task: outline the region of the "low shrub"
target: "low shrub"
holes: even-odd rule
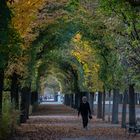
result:
[[[19,121],[19,111],[17,110],[15,110],[15,108],[13,104],[8,100],[4,100],[3,102],[3,106],[2,115],[0,118],[0,140],[6,140],[14,133]]]

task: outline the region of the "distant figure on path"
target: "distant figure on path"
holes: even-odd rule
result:
[[[78,112],[78,118],[81,113],[83,124],[83,128],[86,129],[87,129],[88,121],[88,116],[91,120],[92,118],[91,113],[90,106],[87,100],[87,98],[88,97],[84,96],[82,98],[82,103],[80,105]]]

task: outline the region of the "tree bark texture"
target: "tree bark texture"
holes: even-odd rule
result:
[[[113,92],[113,101],[112,114],[112,123],[114,124],[118,124],[119,120],[118,122],[118,118],[119,104],[119,89],[114,89]]]
[[[28,87],[24,87],[21,92],[21,105],[20,103],[21,108],[20,106],[21,112],[20,121],[21,123],[25,123],[26,121],[29,117],[29,110],[31,97],[30,92],[30,88]]]
[[[89,103],[90,105],[92,115],[94,112],[94,93],[92,93],[94,92],[90,93]]]
[[[98,92],[98,105],[97,114],[97,118],[102,118],[102,97],[103,93],[102,92]]]
[[[135,126],[136,122],[136,118],[135,107],[135,98],[134,85],[129,85],[129,125],[134,126]]]
[[[126,126],[126,118],[127,104],[127,90],[125,90],[123,95],[123,99],[122,112],[122,123],[121,124],[122,128],[125,128]]]
[[[36,109],[38,105],[38,92],[36,91],[32,92],[31,93],[31,104],[33,108],[32,110],[33,112],[37,110]]]
[[[105,105],[106,97],[106,93],[104,89],[103,98],[103,108],[102,115],[102,119],[105,120]]]

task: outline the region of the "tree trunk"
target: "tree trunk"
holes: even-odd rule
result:
[[[32,110],[33,112],[36,111],[37,105],[38,107],[38,93],[39,92],[35,91],[31,93],[31,104],[33,108]]]
[[[123,94],[119,94],[119,104],[123,104]]]
[[[70,105],[73,109],[73,94],[70,94]]]
[[[93,101],[94,103],[94,93],[90,93],[89,103],[90,105],[92,115],[94,112]]]
[[[71,94],[68,94],[67,96],[68,100],[67,98],[68,106],[71,106]]]
[[[64,98],[64,104],[67,105],[67,97],[65,93]]]
[[[135,96],[134,89],[134,85],[129,85],[129,125],[134,126],[135,126],[136,122],[136,118],[135,107]]]
[[[122,123],[121,124],[122,128],[125,128],[126,126],[126,111],[127,107],[126,109],[127,105],[127,90],[125,90],[123,96],[123,100],[122,113]]]
[[[66,93],[66,104],[68,107],[68,95]]]
[[[26,87],[24,87],[21,92],[21,103],[20,107],[21,105],[20,109],[21,107],[21,112],[20,121],[21,123],[25,123],[26,121],[29,117],[29,109],[31,96],[30,95],[30,88]]]
[[[21,101],[20,106],[21,112],[20,119],[20,123],[25,123],[27,119],[26,116],[26,98],[25,94],[26,94],[23,90],[22,88],[21,95]]]
[[[103,98],[103,109],[102,113],[103,111],[102,118],[104,121],[105,119],[105,107],[106,95],[105,91],[104,89]]]
[[[111,90],[109,90],[109,99],[108,112],[108,122],[112,121],[111,120],[110,114],[111,110]]]
[[[29,87],[28,89],[28,94],[26,95],[27,101],[26,107],[27,111],[27,119],[29,119],[30,106],[31,102],[31,95]]]
[[[102,118],[102,97],[103,93],[99,92],[98,93],[98,105],[97,114],[97,118]]]
[[[12,78],[11,85],[11,102],[14,103],[16,109],[19,109],[19,100],[18,87],[19,86],[18,83],[18,75],[15,73],[14,72],[12,76],[11,80]]]
[[[113,92],[113,101],[112,114],[112,123],[114,124],[118,124],[118,118],[119,104],[119,90],[118,89],[114,89]]]
[[[65,94],[65,105],[70,106],[70,94]]]
[[[79,94],[75,93],[75,97],[74,106],[75,109],[78,109],[78,95]]]
[[[138,102],[138,93],[135,93],[135,103],[137,106]]]
[[[70,94],[68,94],[67,97],[67,102],[68,104],[66,105],[70,106],[70,101],[71,103],[70,98]]]
[[[80,95],[81,94],[77,93],[75,95],[75,109],[78,109],[80,105]]]
[[[140,104],[140,92],[139,95],[139,100],[138,98],[139,102],[139,106]]]
[[[64,105],[66,105],[66,96],[64,94]]]
[[[2,114],[2,103],[3,97],[2,92],[3,94],[4,81],[4,70],[2,69],[0,69],[0,117]]]
[[[73,107],[75,110],[75,93],[73,93]]]

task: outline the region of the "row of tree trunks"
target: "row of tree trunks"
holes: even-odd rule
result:
[[[87,97],[91,108],[91,112],[93,113],[93,107],[94,97],[94,93],[82,92],[74,94],[65,94],[64,99],[64,104],[72,107],[73,108],[78,109],[82,100],[82,97],[85,96]]]
[[[11,97],[11,101],[15,106],[16,109],[19,109],[19,99],[21,100],[20,103],[20,111],[21,109],[20,122],[22,123],[26,122],[26,121],[29,117],[29,107],[32,102],[32,105],[38,104],[38,94],[37,92],[33,92],[32,94],[32,98],[31,99],[30,88],[26,87],[24,87],[21,91],[21,97],[19,97],[19,76],[15,73],[14,72],[11,78],[11,91],[10,89]],[[2,114],[2,97],[3,97],[2,95],[4,83],[4,72],[1,68],[0,73],[0,117]]]
[[[135,100],[134,85],[130,85],[129,88],[129,97],[126,90],[121,98],[123,104],[122,107],[122,127],[125,127],[126,123],[126,109],[128,101],[128,96],[129,98],[129,124],[131,125],[135,125],[136,121],[135,108]],[[94,101],[94,93],[83,92],[79,92],[81,93],[72,94],[70,95],[66,95],[65,100],[67,101],[66,104],[77,109],[78,109],[79,106],[82,99],[82,96],[87,96],[91,109],[91,111],[93,111]],[[114,89],[113,92],[113,98],[112,115],[112,123],[114,124],[118,124],[119,120],[118,119],[119,108],[120,98],[119,89]],[[98,94],[97,114],[97,118],[99,118],[105,120],[105,101],[106,95],[104,90],[104,93],[100,92]],[[111,114],[110,116],[111,108],[111,91],[109,91],[109,112],[108,119],[110,122],[111,118]]]
[[[88,92],[79,92],[81,93],[71,94],[66,94],[64,98],[64,104],[67,105],[71,106],[73,108],[78,109],[80,105],[81,100],[82,102],[82,97],[85,96],[87,96],[88,99],[90,104],[91,110],[92,112],[93,110],[93,104],[94,98],[94,94],[92,93],[89,94]]]
[[[123,100],[122,115],[122,128],[125,128],[126,124],[126,113],[127,109],[126,111],[127,107],[127,98],[129,94],[129,125],[131,126],[135,126],[136,124],[136,115],[135,108],[136,100],[135,102],[136,97],[135,99],[134,85],[129,85],[129,88],[128,93],[127,95],[127,91],[126,89],[123,96]]]
[[[135,104],[137,104],[135,105],[140,104],[140,93],[135,93]],[[123,94],[119,94],[119,104],[123,104]],[[128,93],[126,98],[127,100],[126,101],[128,105],[129,103],[129,98]]]
[[[129,125],[134,126],[135,126],[136,122],[136,118],[135,107],[135,98],[134,85],[129,85]],[[118,111],[119,103],[118,101],[119,97],[118,99],[119,94],[119,90],[115,89],[113,91],[113,103],[112,118],[112,123],[117,124],[118,122]],[[122,127],[125,127],[126,123],[126,114],[127,100],[128,94],[127,96],[127,91],[125,91],[123,96],[123,100],[122,113]]]
[[[3,94],[4,81],[4,70],[2,69],[0,69],[0,118],[2,114],[2,105],[3,95],[2,92]]]
[[[135,107],[135,96],[134,89],[134,85],[129,85],[129,125],[130,125],[134,126],[136,122]],[[119,91],[118,89],[114,89],[113,92],[113,102],[112,117],[112,122],[113,124],[117,124],[119,122],[118,118],[119,104]],[[127,91],[125,91],[123,97],[124,95],[123,99],[122,114],[122,127],[125,127],[126,121],[126,114],[127,98]]]
[[[79,104],[80,102],[80,98],[79,94],[75,93],[77,94],[71,94],[67,95],[66,93],[65,97],[65,101],[66,103],[64,104],[68,105],[73,108],[78,109]]]

